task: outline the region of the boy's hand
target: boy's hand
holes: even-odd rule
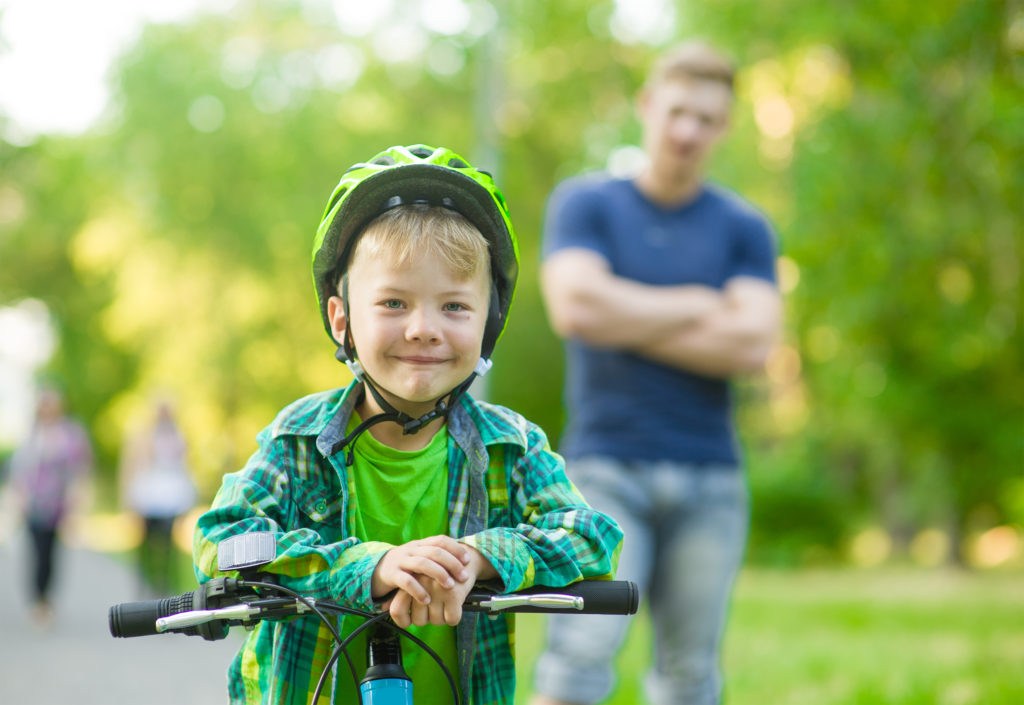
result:
[[[418,585],[428,596],[427,600],[416,600],[409,591],[402,589],[385,606],[395,623],[405,629],[411,624],[422,626],[427,624],[455,626],[461,621],[464,600],[478,580],[483,580],[496,577],[497,573],[487,559],[474,548],[459,544],[460,548],[468,554],[468,559],[463,570],[466,579],[458,580],[447,586],[432,578],[424,577],[418,581]]]
[[[464,581],[470,578],[465,566],[470,562],[471,555],[469,547],[448,536],[436,536],[410,542],[390,549],[377,564],[372,577],[371,593],[377,598],[396,588],[406,593],[417,602],[428,605],[431,600],[428,590],[421,584],[428,579],[434,581],[443,588],[450,588],[458,581]]]

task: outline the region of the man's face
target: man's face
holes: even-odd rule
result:
[[[328,310],[337,337],[349,325],[359,362],[390,403],[410,415],[418,416],[432,409],[435,401],[469,377],[479,360],[490,295],[489,271],[485,265],[469,278],[455,276],[437,256],[425,253],[399,268],[380,257],[360,257],[358,248],[348,272],[349,320],[345,322],[340,297],[332,297]],[[375,404],[368,394],[366,402]]]
[[[644,132],[644,146],[654,171],[663,178],[685,180],[697,176],[712,148],[727,128],[733,96],[730,88],[718,81],[682,78],[663,82],[644,92],[640,97],[639,112]]]

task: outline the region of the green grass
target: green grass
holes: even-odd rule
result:
[[[742,574],[734,596],[723,658],[727,705],[1014,705],[1024,704],[1024,574],[1017,572],[969,573],[907,569],[873,570],[846,569],[784,572],[749,569]],[[608,704],[635,705],[644,702],[640,685],[651,658],[649,623],[642,610],[618,662],[619,681]],[[520,615],[517,628],[519,683],[516,705],[527,702],[533,663],[543,638],[543,616]]]

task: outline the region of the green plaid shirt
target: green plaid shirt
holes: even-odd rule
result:
[[[277,558],[264,569],[278,576],[281,584],[314,598],[327,599],[372,612],[371,575],[390,544],[356,539],[348,506],[351,487],[342,452],[330,455],[331,448],[342,438],[357,399],[356,383],[345,389],[314,394],[291,404],[258,437],[259,447],[242,470],[226,475],[210,510],[199,519],[194,539],[195,574],[202,583],[217,575],[217,543],[241,532],[271,531],[277,534]],[[562,458],[552,451],[543,430],[509,409],[475,400],[464,394],[449,414],[448,483],[449,534],[478,549],[494,566],[508,591],[539,585],[562,586],[584,579],[612,579],[623,535],[613,519],[590,508],[565,475]],[[261,623],[250,633],[228,671],[230,702],[308,705],[333,646],[328,630],[313,616]],[[472,704],[512,703],[515,689],[514,616],[485,617],[466,612],[456,631],[460,688]],[[332,702],[355,702],[355,693],[337,692]]]

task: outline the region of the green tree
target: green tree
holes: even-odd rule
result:
[[[733,132],[712,166],[714,178],[744,194],[768,214],[781,235],[780,273],[788,308],[787,333],[766,378],[741,384],[743,429],[755,495],[754,558],[835,556],[845,535],[877,522],[903,543],[923,527],[941,527],[957,540],[996,523],[1024,523],[1024,416],[1020,394],[1020,218],[1024,15],[1018,3],[940,0],[921,7],[879,2],[827,5],[807,1],[664,3],[656,46],[629,39],[621,31],[624,2],[465,2],[449,17],[403,2],[372,30],[313,0],[249,0],[226,15],[206,14],[181,25],[150,25],[115,67],[112,116],[89,134],[0,147],[0,304],[35,296],[51,307],[63,342],[53,366],[111,460],[124,429],[154,386],[177,391],[207,492],[250,451],[255,433],[286,401],[348,380],[319,324],[309,273],[309,246],[324,204],[343,167],[393,143],[441,143],[499,174],[521,241],[522,271],[511,319],[488,380],[488,395],[543,424],[556,445],[562,426],[562,352],[546,321],[536,282],[545,200],[559,179],[605,165],[639,139],[632,100],[651,60],[666,42],[684,33],[706,36],[734,53],[742,64]]]

